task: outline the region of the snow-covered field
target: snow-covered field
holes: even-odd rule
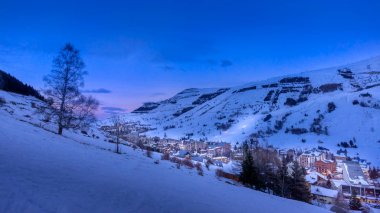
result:
[[[116,154],[112,152],[113,144],[105,142],[99,132],[94,131],[100,138],[98,139],[67,131],[61,137],[40,127],[51,129],[51,125],[42,125],[38,115],[33,113],[31,102],[39,102],[33,98],[21,96],[0,91],[0,96],[7,100],[6,106],[0,107],[0,212],[230,212],[324,212],[325,209],[307,204],[270,195],[239,186],[228,184],[216,178],[213,172],[205,172],[205,176],[199,176],[196,171],[185,168],[177,169],[172,163],[165,161],[155,164],[155,158],[159,158],[158,154],[153,155],[153,159],[145,156],[143,152],[124,146],[122,150],[125,154]]]

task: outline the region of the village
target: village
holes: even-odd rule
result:
[[[308,183],[312,197],[312,203],[319,206],[327,205],[332,206],[336,204],[337,200],[342,199],[348,200],[353,195],[359,198],[361,202],[376,208],[380,208],[380,170],[371,166],[365,159],[361,159],[357,157],[349,157],[346,152],[342,150],[337,153],[333,153],[328,149],[320,146],[309,150],[291,149],[279,149],[271,146],[261,147],[258,138],[252,138],[247,140],[250,145],[250,149],[259,149],[264,150],[279,159],[289,159],[293,161],[297,161],[306,171],[305,179]],[[153,137],[148,137],[143,134],[149,127],[141,125],[137,125],[129,123],[125,123],[120,137],[136,146],[156,152],[169,154],[170,157],[174,157],[182,159],[188,159],[197,163],[212,164],[217,167],[226,174],[231,174],[232,179],[236,179],[236,170],[233,166],[240,163],[243,159],[243,151],[241,145],[237,142],[234,146],[226,142],[219,142],[199,141],[188,138],[176,139]],[[102,126],[101,130],[109,132],[111,136],[115,129],[111,126]]]

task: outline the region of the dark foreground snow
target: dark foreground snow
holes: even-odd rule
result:
[[[58,136],[42,129],[17,120],[7,113],[0,109],[0,212],[148,212],[294,212],[323,212],[324,209],[304,203],[285,199],[258,192],[242,187],[230,185],[216,179],[211,172],[202,177],[187,168],[177,169],[171,163],[161,161],[159,165],[154,164],[152,159],[145,157],[142,152],[123,147],[127,154],[119,155],[107,150],[111,146],[101,140],[97,141],[78,135],[69,134],[65,137]],[[80,144],[81,141],[91,144]]]

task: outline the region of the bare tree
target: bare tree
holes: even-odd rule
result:
[[[96,118],[94,114],[99,105],[99,103],[96,99],[91,96],[87,97],[82,95],[74,102],[73,107],[73,111],[75,111],[75,116],[71,116],[71,121],[67,123],[69,127],[76,128],[85,128],[89,126],[92,123],[96,121]]]
[[[61,135],[64,128],[81,128],[86,127],[95,120],[94,112],[97,108],[99,104],[93,97],[84,97],[78,88],[83,87],[84,83],[83,77],[86,73],[84,70],[85,65],[79,54],[79,50],[75,49],[72,44],[68,43],[61,49],[56,57],[53,61],[53,67],[50,74],[44,77],[47,88],[45,92],[48,98],[49,107],[48,111],[58,124],[58,134]]]
[[[110,119],[113,127],[112,130],[112,132],[116,139],[116,153],[120,153],[119,145],[120,143],[120,139],[124,131],[124,126],[125,122],[123,118],[122,117],[118,115],[115,115]]]

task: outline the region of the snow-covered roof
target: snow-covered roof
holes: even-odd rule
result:
[[[305,176],[306,181],[310,183],[311,184],[316,183],[318,181],[318,177],[323,178],[321,179],[327,180],[327,177],[315,171],[311,172]]]
[[[345,161],[343,165],[344,170],[347,172],[349,180],[351,184],[365,185],[369,185],[369,184],[366,179],[361,167],[359,164],[359,163],[351,161]]]
[[[320,162],[327,163],[334,163],[334,161],[332,160],[324,159],[319,161],[322,161]]]
[[[328,189],[323,187],[317,186],[312,185],[311,188],[311,192],[312,194],[321,196],[333,198],[337,197],[338,191],[336,190]]]
[[[342,185],[347,184],[346,181],[343,180],[333,179],[331,180],[335,187],[336,186],[338,188]]]
[[[194,161],[203,162],[204,158],[200,156],[193,156],[190,158]]]
[[[190,155],[190,152],[186,150],[179,150],[177,154],[176,155],[180,157],[185,157],[186,155]]]

